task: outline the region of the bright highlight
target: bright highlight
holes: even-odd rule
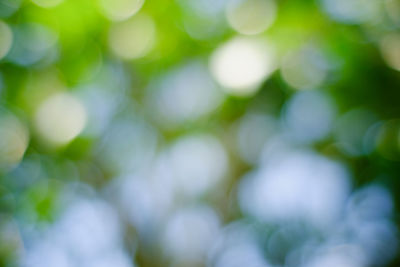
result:
[[[43,139],[53,145],[60,145],[68,143],[76,137],[83,129],[86,123],[86,112],[84,107],[78,99],[72,95],[67,93],[61,93],[51,96],[42,103],[36,113],[35,120],[35,125],[38,132]]]
[[[215,78],[224,88],[229,93],[235,95],[245,96],[253,94],[258,88],[261,83],[271,74],[274,69],[274,58],[270,47],[265,43],[258,39],[242,38],[235,38],[217,49],[212,55],[210,65],[211,71]]]

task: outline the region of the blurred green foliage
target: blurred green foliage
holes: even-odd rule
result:
[[[2,167],[0,181],[0,230],[9,220],[39,227],[53,223],[64,206],[59,196],[65,186],[78,181],[100,190],[124,172],[114,164],[109,164],[102,149],[104,137],[111,127],[101,133],[78,135],[62,145],[53,146],[38,132],[35,117],[41,104],[52,94],[65,91],[77,95],[94,84],[105,87],[105,95],[118,98],[112,120],[142,118],[157,130],[159,141],[156,147],[157,152],[187,134],[207,132],[217,136],[228,152],[230,163],[230,177],[227,187],[213,194],[206,194],[201,201],[213,205],[220,215],[224,224],[246,216],[232,203],[231,195],[243,175],[256,167],[238,156],[231,130],[236,121],[249,112],[268,114],[275,118],[281,117],[288,102],[298,91],[283,76],[279,64],[271,75],[263,80],[254,94],[243,97],[232,95],[225,90],[221,104],[210,114],[167,127],[148,100],[149,96],[156,91],[156,81],[194,60],[207,67],[211,56],[216,49],[232,38],[240,34],[227,23],[224,11],[211,13],[210,17],[199,15],[189,1],[148,0],[137,14],[146,14],[155,22],[156,38],[153,48],[143,56],[133,59],[120,58],[110,47],[109,32],[118,22],[110,20],[101,10],[97,0],[65,0],[53,7],[45,8],[26,0],[0,0],[0,18],[13,32],[12,47],[0,61],[0,107],[2,115],[13,114],[26,128],[30,138],[22,157]],[[394,220],[398,228],[400,156],[400,72],[385,59],[381,44],[386,35],[399,33],[399,24],[389,14],[386,4],[393,1],[381,1],[379,19],[350,23],[336,19],[323,8],[322,1],[308,0],[277,1],[277,17],[272,26],[257,35],[273,44],[278,62],[282,62],[289,52],[309,47],[320,52],[327,63],[326,78],[313,90],[319,90],[332,99],[340,116],[356,108],[369,110],[379,118],[379,130],[370,153],[350,154],[341,149],[335,134],[305,145],[323,155],[344,163],[349,167],[355,189],[372,182],[388,187],[394,198],[396,209]],[[7,230],[2,230],[0,240],[0,266],[12,266],[19,257],[23,246],[18,237],[5,235]],[[140,266],[160,266],[162,260],[153,257],[158,249],[139,244],[136,260]],[[215,28],[215,32],[200,38],[188,31],[188,24],[201,31]],[[399,266],[398,257],[388,266]],[[0,31],[0,44],[5,40]],[[400,52],[400,42],[395,50]]]

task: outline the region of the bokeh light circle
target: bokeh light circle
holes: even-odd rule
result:
[[[230,1],[230,4],[228,5],[226,13],[227,19],[231,27],[240,33],[243,34],[251,35],[260,33],[264,31],[269,27],[270,27],[275,20],[277,11],[277,7],[274,0],[238,0],[234,1]]]
[[[0,59],[1,59],[6,56],[10,49],[13,41],[13,34],[11,28],[5,23],[1,21],[0,22]]]
[[[259,39],[246,38],[242,37],[237,37],[224,44],[215,50],[210,59],[210,66],[211,72],[216,80],[222,85],[226,92],[234,95],[247,96],[256,92],[261,83],[272,73],[275,67],[274,65],[275,61],[271,46],[265,42]]]
[[[181,126],[185,123],[192,122],[205,117],[214,111],[221,103],[223,99],[223,94],[212,78],[206,66],[200,62],[194,61],[172,70],[155,82],[155,90],[151,90],[149,98],[149,105],[151,109],[156,111],[157,118],[164,127],[169,128],[176,126]]]
[[[51,145],[62,145],[67,143],[74,139],[83,129],[86,123],[86,112],[85,108],[79,99],[68,93],[57,93],[45,99],[36,112],[34,122],[39,135],[47,142]]]
[[[18,118],[13,115],[9,114],[1,114],[0,117],[0,168],[6,168],[11,167],[20,162],[28,146],[29,140],[29,133],[28,129]]]
[[[390,67],[398,71],[400,71],[400,34],[389,34],[384,36],[380,42],[380,50],[383,58],[389,67]]]
[[[306,143],[321,140],[329,134],[335,118],[336,109],[332,101],[329,96],[317,91],[301,91],[294,95],[287,103],[284,110],[283,123],[288,134],[292,138],[297,141]]]
[[[371,0],[321,0],[322,7],[327,14],[333,19],[340,22],[348,24],[357,24],[369,22],[375,22],[380,17],[381,5],[383,1]]]
[[[138,12],[141,8],[144,3],[144,0],[99,0],[99,3],[101,11],[105,16],[111,20],[118,21],[126,20]]]
[[[186,208],[179,210],[173,214],[167,223],[163,240],[165,245],[166,251],[169,254],[177,261],[190,262],[195,262],[200,260],[204,257],[216,238],[219,230],[219,219],[216,213],[210,208],[206,206],[197,206],[199,207]]]
[[[324,81],[327,75],[327,69],[328,65],[322,53],[313,47],[304,47],[297,50],[291,51],[284,56],[283,61],[281,68],[281,74],[284,80],[293,88],[302,90],[307,89],[313,89],[319,87]]]
[[[6,58],[16,64],[23,66],[27,66],[39,63],[51,63],[56,59],[57,51],[58,34],[55,31],[44,25],[36,23],[22,23],[13,28],[14,38],[14,43]]]
[[[172,167],[177,188],[188,196],[200,196],[221,182],[227,173],[229,166],[228,158],[225,149],[222,145],[219,140],[212,136],[204,134],[198,134],[184,137],[180,139],[172,145],[169,151],[170,164]]]
[[[128,20],[117,23],[112,26],[110,30],[108,42],[111,50],[115,55],[125,60],[130,60],[140,58],[146,55],[154,46],[156,37],[156,27],[154,21],[150,16],[143,14],[139,14]]]

